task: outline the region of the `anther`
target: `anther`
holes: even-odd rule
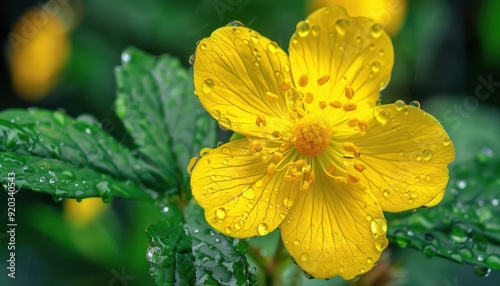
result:
[[[279,96],[275,94],[270,92],[266,92],[266,96],[268,100],[274,102],[278,101],[279,97]]]
[[[340,101],[334,100],[330,102],[329,101],[329,105],[334,108],[338,108],[342,107],[342,103]]]
[[[357,105],[354,103],[347,103],[343,105],[343,108],[346,112],[355,110],[357,109]]]
[[[260,152],[262,150],[262,146],[260,141],[256,140],[254,140],[250,145],[250,151],[253,153]]]
[[[299,79],[298,83],[300,87],[305,87],[308,83],[308,76],[304,74],[305,75],[302,75]]]
[[[276,168],[276,164],[272,163],[268,165],[267,172],[267,174],[270,178],[274,173]]]
[[[265,118],[265,117],[260,114],[257,114],[256,124],[258,127],[265,126],[266,126],[267,122]]]
[[[345,89],[345,95],[348,99],[352,99],[354,95],[354,91],[353,90],[350,86],[346,86]]]
[[[311,104],[314,99],[314,97],[313,93],[309,92],[307,92],[305,96],[305,101],[306,103]]]
[[[307,164],[307,162],[305,160],[301,159],[297,161],[296,160],[295,165],[299,168],[301,168]]]
[[[286,182],[288,182],[293,183],[298,181],[300,179],[296,177],[291,175],[287,175],[282,179]]]
[[[348,182],[347,178],[338,176],[339,177],[335,177],[334,179],[334,182],[338,184],[342,184],[347,185],[348,183]]]
[[[330,75],[328,75],[320,77],[317,81],[318,85],[320,86],[326,83],[330,79]]]
[[[289,149],[291,145],[291,143],[284,143],[280,145],[279,150],[280,153],[283,153]]]
[[[309,189],[310,183],[311,182],[305,181],[304,181],[300,190],[301,192],[305,192]]]
[[[279,162],[280,161],[283,159],[283,154],[279,152],[274,152],[273,154],[273,158],[277,161]]]
[[[366,131],[368,127],[368,123],[366,121],[362,120],[358,122],[358,126],[360,130],[364,132]]]
[[[287,91],[289,90],[291,85],[290,86],[290,82],[286,81],[283,81],[280,86],[280,89],[283,91]]]
[[[349,127],[353,127],[358,126],[359,120],[355,118],[351,118],[353,119],[350,119],[347,123]]]
[[[347,176],[350,181],[354,183],[358,182],[360,179],[360,177],[356,174],[349,172],[347,172]]]
[[[359,148],[355,145],[354,144],[349,142],[346,142],[342,144],[342,147],[347,151],[353,153],[354,157],[359,157]]]
[[[330,175],[333,176],[336,171],[336,170],[335,166],[331,165],[327,168],[326,172]]]
[[[360,172],[364,171],[366,169],[366,165],[364,163],[360,162],[355,162],[353,166],[354,168],[355,169]]]
[[[325,109],[327,105],[326,101],[320,101],[319,104],[320,109]]]
[[[316,172],[312,171],[308,173],[307,177],[307,181],[311,182],[312,183],[316,182],[315,181],[315,173]]]

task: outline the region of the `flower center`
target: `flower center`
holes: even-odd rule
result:
[[[295,139],[294,146],[297,151],[308,156],[317,156],[327,149],[331,141],[333,131],[329,123],[318,116],[311,116],[307,115],[295,123],[292,133],[293,138]]]

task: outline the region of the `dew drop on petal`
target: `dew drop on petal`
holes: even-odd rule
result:
[[[226,210],[224,208],[220,208],[216,210],[216,217],[220,219],[223,219],[226,215]]]
[[[311,32],[313,36],[315,36],[319,35],[320,31],[320,27],[318,25],[315,25],[311,28]]]
[[[262,223],[258,225],[258,230],[257,228],[259,235],[264,235],[268,234],[269,230],[269,228],[267,224],[263,223]]]
[[[373,235],[377,237],[381,236],[385,236],[385,234],[387,230],[387,225],[385,220],[386,219],[378,217],[380,218],[375,218],[372,220],[370,225]]]
[[[229,26],[244,27],[246,26],[241,22],[237,20],[235,20],[230,22],[226,25]]]
[[[416,108],[420,108],[420,103],[417,101],[412,101],[409,105]]]
[[[383,31],[383,30],[382,26],[378,24],[374,24],[371,29],[371,34],[374,38],[378,38],[382,35]]]
[[[242,194],[243,197],[251,200],[255,198],[255,192],[253,188],[249,188],[245,190]]]
[[[300,241],[296,239],[296,240],[293,241],[293,243],[295,246],[299,245]]]
[[[381,63],[377,61],[376,61],[372,63],[371,66],[371,70],[375,73],[379,72],[381,68]]]
[[[310,30],[310,27],[308,23],[304,21],[299,21],[296,27],[297,32],[300,37],[305,37],[309,34]]]
[[[336,30],[340,35],[344,35],[346,32],[349,26],[349,21],[344,19],[338,19],[335,25]]]
[[[389,120],[391,116],[391,114],[388,110],[384,109],[383,110],[375,114],[375,118],[382,124],[386,124]],[[376,112],[378,111],[373,111]]]
[[[429,161],[432,157],[433,154],[431,150],[425,149],[422,153],[422,159],[425,161]]]
[[[396,110],[400,111],[405,105],[405,102],[402,100],[398,100],[395,102],[395,106]]]
[[[275,54],[278,49],[278,46],[276,42],[271,42],[267,45],[267,49],[270,53]]]
[[[202,87],[203,91],[205,94],[209,94],[212,90],[214,87],[214,81],[211,79],[207,79],[203,82]]]
[[[302,261],[306,261],[308,258],[308,254],[304,252],[300,255],[302,256],[300,257]]]

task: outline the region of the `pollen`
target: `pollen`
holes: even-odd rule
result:
[[[266,92],[266,96],[268,100],[274,102],[278,101],[279,97],[279,96],[275,94],[270,92]]]
[[[353,166],[355,170],[358,170],[356,171],[361,172],[365,170],[366,169],[366,165],[364,163],[360,162],[355,162]]]
[[[305,95],[305,102],[309,104],[311,104],[313,102],[314,98],[314,97],[313,93],[309,92],[308,91]]]
[[[272,163],[268,165],[267,170],[267,174],[270,178],[273,175],[276,169],[276,164]]]
[[[283,159],[283,154],[279,152],[274,152],[273,154],[273,158],[277,161],[279,162],[280,161]]]
[[[334,100],[335,101],[331,101],[329,104],[330,106],[334,108],[338,108],[342,107],[342,103],[340,101]]]
[[[318,85],[321,86],[325,84],[330,79],[330,75],[328,75],[320,77],[317,81]]]
[[[347,103],[343,105],[343,108],[346,112],[355,110],[357,109],[357,105],[354,103]]]
[[[266,126],[267,122],[265,118],[265,117],[260,114],[257,114],[256,124],[258,127],[265,126]]]
[[[299,78],[298,83],[300,87],[304,87],[307,86],[308,82],[308,77],[307,75],[303,75]]]
[[[361,131],[365,132],[368,128],[368,123],[366,121],[362,120],[358,122],[358,126]]]
[[[300,190],[301,192],[305,192],[309,189],[310,183],[311,182],[305,181],[304,181]]]
[[[350,119],[347,123],[349,127],[354,127],[358,126],[359,122],[360,121],[356,118],[351,118],[353,119]]]
[[[250,151],[253,153],[260,152],[262,150],[262,146],[260,141],[256,140],[254,140],[250,145]]]
[[[289,90],[291,86],[290,82],[286,81],[283,81],[280,86],[280,89],[283,91],[287,91]]]
[[[320,101],[319,104],[320,109],[325,109],[327,105],[326,101]]]
[[[344,185],[348,184],[348,182],[347,178],[343,177],[342,177],[338,176],[340,177],[335,177],[334,180],[334,182],[338,184],[342,184]]]
[[[348,86],[346,87],[345,88],[345,95],[348,99],[352,99],[354,96],[354,92],[352,88],[353,87]]]
[[[292,135],[295,139],[294,146],[297,151],[308,156],[317,156],[324,152],[329,146],[333,132],[332,128],[323,118],[316,116],[306,116],[296,123],[293,128]]]

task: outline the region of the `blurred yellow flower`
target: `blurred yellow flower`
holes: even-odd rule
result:
[[[404,23],[407,14],[408,4],[408,0],[372,0],[368,1],[364,0],[312,0],[308,1],[308,11],[313,11],[325,6],[335,4],[343,6],[351,16],[356,17],[361,16],[373,19],[376,22],[382,25],[388,34],[393,37],[398,34]]]
[[[79,202],[73,199],[68,199],[64,200],[63,208],[63,212],[66,219],[72,223],[77,226],[84,226],[96,219],[101,215],[108,205],[102,201],[102,198],[87,198]]]
[[[25,13],[15,25],[9,36],[11,68],[12,80],[13,88],[18,95],[28,100],[37,100],[43,98],[54,86],[57,82],[61,70],[67,61],[70,50],[70,44],[67,29],[61,18],[57,17],[62,13],[54,14],[50,13],[40,7],[29,10]]]
[[[389,243],[386,238],[387,226],[383,211],[398,212],[438,203],[441,198],[448,180],[448,165],[454,158],[454,148],[442,126],[430,115],[421,110],[416,102],[411,106],[399,101],[394,104],[376,106],[380,91],[389,81],[394,59],[392,42],[381,26],[366,18],[351,18],[340,6],[331,6],[317,11],[298,23],[296,32],[290,40],[289,56],[274,42],[235,22],[214,32],[197,45],[194,73],[195,92],[206,109],[221,126],[246,136],[213,149],[204,149],[191,174],[192,195],[204,209],[207,221],[216,229],[230,236],[242,238],[265,235],[280,226],[283,243],[290,254],[305,271],[318,278],[328,278],[338,275],[348,280],[371,269]]]

